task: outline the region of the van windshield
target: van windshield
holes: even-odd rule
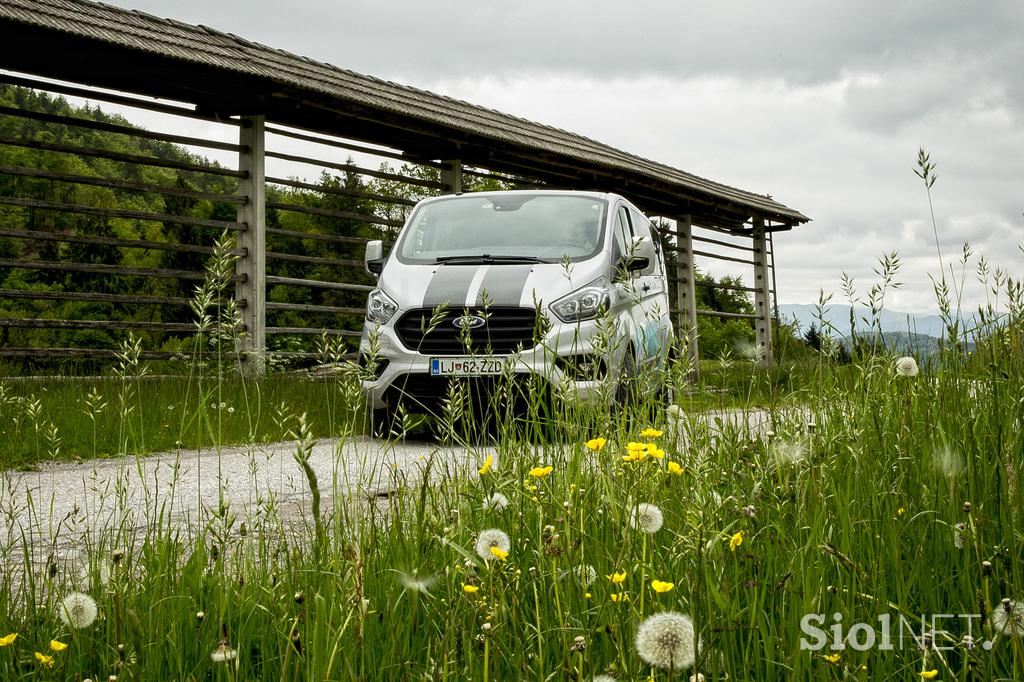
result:
[[[483,262],[561,262],[565,256],[572,262],[590,259],[603,248],[606,201],[601,198],[521,192],[499,195],[467,195],[440,200],[423,205],[414,213],[398,247],[398,259],[405,263],[430,263],[445,262],[456,264]]]

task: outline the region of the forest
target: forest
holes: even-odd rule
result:
[[[94,326],[89,321],[108,320],[140,326],[145,350],[184,354],[192,349],[194,314],[189,306],[215,242],[237,217],[237,180],[229,170],[177,144],[103,130],[2,113],[5,108],[140,129],[122,117],[90,104],[76,105],[61,97],[16,86],[0,86],[0,346],[6,373],[61,372],[102,372],[111,360],[4,354],[4,349],[117,349],[126,337],[124,325]],[[436,167],[382,162],[373,177],[353,172],[322,172],[313,179],[289,177],[290,185],[266,184],[268,276],[372,285],[362,266],[363,239],[391,239],[416,200],[441,192],[431,187],[401,182],[396,176],[407,176],[428,185],[441,180]],[[267,287],[267,327],[360,330],[365,292],[277,285]],[[702,357],[716,357],[754,336],[748,321],[700,317],[699,324]],[[729,312],[753,312],[745,294],[699,286],[697,290],[699,308]],[[311,351],[316,347],[317,334],[273,334],[267,339],[270,351]],[[465,191],[505,188],[513,184],[467,174],[462,178]],[[117,159],[55,150],[53,146],[111,152]],[[32,320],[62,320],[65,328],[30,326]],[[155,159],[161,166],[121,159],[134,157]],[[63,300],[69,292],[91,300]],[[295,306],[324,306],[316,313]],[[725,278],[722,283],[741,284],[738,278]],[[131,240],[132,246],[118,245],[117,240]],[[698,272],[698,279],[715,281]]]

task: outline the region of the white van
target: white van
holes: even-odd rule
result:
[[[467,377],[485,389],[499,376],[534,374],[546,380],[559,393],[571,392],[585,401],[612,401],[643,375],[662,376],[673,337],[663,254],[658,238],[652,236],[650,222],[629,202],[615,194],[538,190],[470,193],[432,198],[417,203],[386,258],[380,240],[367,244],[365,263],[368,271],[378,276],[377,287],[369,294],[359,359],[367,370],[361,388],[378,419],[390,417],[401,400],[409,411],[436,411],[452,377]]]

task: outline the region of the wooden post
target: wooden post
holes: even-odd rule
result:
[[[699,379],[699,351],[697,329],[695,276],[692,245],[692,215],[686,214],[676,218],[676,273],[677,281],[676,294],[679,313],[677,320],[677,333],[686,345],[686,356],[690,364],[690,381],[696,383]]]
[[[447,186],[451,194],[458,194],[462,193],[462,165],[460,159],[444,160],[445,167],[441,171],[441,182]]]
[[[764,367],[770,367],[773,361],[772,340],[772,313],[769,296],[770,288],[768,264],[767,243],[765,232],[765,223],[763,217],[755,215],[752,219],[753,235],[754,261],[755,315],[755,329],[757,350],[760,360],[760,364]]]
[[[236,274],[244,276],[236,285],[236,300],[245,300],[245,306],[241,308],[242,318],[246,326],[246,333],[237,341],[237,349],[242,355],[241,370],[247,376],[260,376],[265,372],[266,354],[266,242],[265,179],[265,118],[261,116],[243,116],[240,131],[240,144],[244,147],[239,155],[239,170],[247,173],[246,177],[239,180],[238,191],[241,196],[247,197],[248,201],[237,208],[238,221],[247,223],[247,229],[238,234],[238,246],[243,253],[236,262]]]

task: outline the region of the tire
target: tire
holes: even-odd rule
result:
[[[620,367],[620,376],[616,394],[616,402],[621,410],[635,405],[639,397],[639,385],[636,361],[633,349],[631,345],[626,351]]]

